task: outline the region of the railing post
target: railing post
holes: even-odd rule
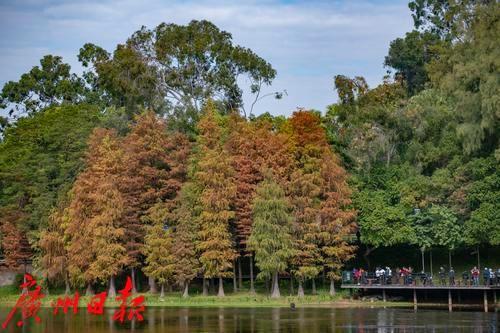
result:
[[[386,292],[385,288],[383,289],[382,290],[383,302],[386,302]]]
[[[417,309],[417,295],[415,287],[413,290],[414,309],[416,311]]]
[[[451,289],[448,289],[448,306],[449,312],[452,312],[452,300]]]
[[[488,303],[487,294],[487,290],[485,290],[483,291],[484,295],[484,312],[488,312]]]

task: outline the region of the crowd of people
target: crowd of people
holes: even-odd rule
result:
[[[412,285],[416,284],[419,279],[422,285],[434,285],[433,279],[430,273],[423,272],[415,273],[412,267],[405,267],[392,269],[389,267],[376,267],[375,271],[368,271],[361,268],[354,268],[352,272],[348,272],[348,279],[358,285],[371,284],[389,285],[394,284]],[[489,286],[496,285],[500,285],[500,268],[496,269],[485,267],[482,271],[475,266],[469,271],[463,271],[460,281],[455,279],[456,275],[453,266],[447,270],[444,266],[440,266],[438,274],[439,278],[439,285],[446,286],[478,286],[481,284],[480,280],[482,275],[482,285]]]

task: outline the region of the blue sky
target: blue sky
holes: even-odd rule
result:
[[[76,57],[79,49],[86,42],[96,43],[110,51],[143,25],[151,28],[162,22],[185,24],[194,19],[206,19],[232,34],[236,43],[250,48],[273,65],[279,74],[271,87],[266,88],[265,92],[287,89],[288,95],[283,100],[265,99],[254,107],[257,114],[268,111],[274,114],[290,114],[298,107],[313,108],[324,112],[325,106],[337,100],[333,87],[333,76],[337,74],[365,76],[371,87],[379,83],[386,71],[382,64],[390,41],[411,30],[412,21],[406,0],[275,1],[271,0],[231,1],[217,0],[195,1],[137,0],[66,1],[44,0],[0,0],[0,24],[3,35],[0,41],[0,84],[16,79],[35,65],[44,54],[60,54],[76,73],[81,70]]]

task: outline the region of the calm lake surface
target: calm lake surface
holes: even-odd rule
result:
[[[71,333],[84,332],[98,333],[119,332],[222,332],[226,333],[241,332],[298,332],[305,333],[328,332],[499,332],[499,313],[467,312],[449,312],[441,310],[420,310],[381,308],[300,308],[293,310],[286,308],[147,308],[142,322],[118,324],[111,320],[114,309],[107,309],[104,316],[87,315],[86,308],[80,308],[77,314],[63,314],[53,315],[51,309],[42,309],[39,313],[42,320],[39,324],[32,321],[23,327],[16,327],[15,321],[11,321],[8,328],[1,332],[37,332],[58,333],[67,332]],[[8,308],[0,308],[1,322],[9,312]]]

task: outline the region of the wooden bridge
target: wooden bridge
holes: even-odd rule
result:
[[[460,297],[460,291],[463,291],[483,293],[483,299],[484,311],[488,313],[488,295],[492,296],[493,300],[493,305],[497,307],[497,291],[500,291],[500,285],[486,286],[482,285],[476,286],[444,286],[422,285],[399,285],[363,284],[342,284],[341,288],[350,290],[351,297],[353,290],[359,290],[357,289],[368,290],[381,290],[383,302],[387,301],[386,292],[389,290],[399,291],[408,290],[413,291],[413,299],[414,309],[417,310],[418,306],[418,299],[417,294],[422,291],[447,291],[448,295],[448,308],[450,312],[453,310],[452,293],[457,293]]]

